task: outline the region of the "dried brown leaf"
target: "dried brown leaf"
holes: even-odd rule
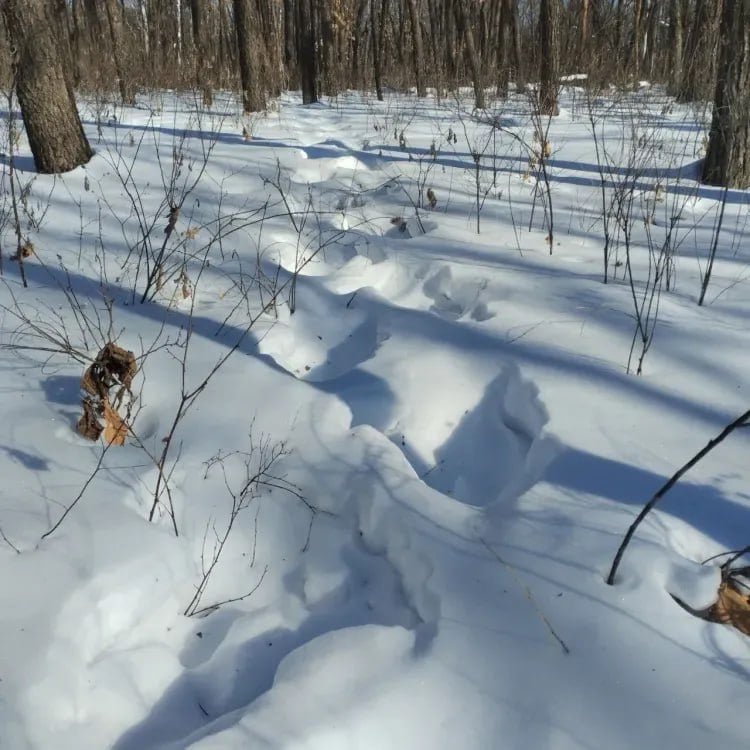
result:
[[[727,579],[719,586],[718,599],[711,611],[712,620],[725,624],[730,624],[745,634],[750,636],[750,599],[746,592],[742,592],[732,579]]]
[[[98,417],[94,403],[90,398],[85,398],[82,402],[83,410],[83,414],[79,419],[77,425],[77,430],[79,434],[88,439],[94,441],[98,440],[103,430]]]
[[[109,401],[105,399],[103,403],[105,424],[104,431],[104,439],[107,444],[120,446],[124,445],[128,432],[128,428],[126,423],[114,408],[110,405]]]

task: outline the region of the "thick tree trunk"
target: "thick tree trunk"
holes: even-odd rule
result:
[[[555,116],[559,114],[558,97],[559,78],[558,67],[558,25],[557,0],[541,0],[538,33],[540,52],[540,74],[539,109],[541,114],[547,116]]]
[[[316,0],[297,0],[297,45],[298,51],[297,55],[299,67],[303,104],[310,104],[318,101],[317,77],[317,60],[315,38],[315,21],[313,4]]]
[[[62,54],[65,73],[71,77],[71,85],[75,88],[80,79],[80,72],[77,67],[77,61],[74,57],[72,50],[72,44],[73,36],[70,13],[66,0],[54,0],[55,18],[61,52]]]
[[[15,86],[36,168],[41,173],[59,173],[68,171],[88,162],[93,153],[83,131],[70,81],[65,73],[50,5],[44,0],[3,0],[2,11],[14,50]]]
[[[251,9],[249,0],[233,0],[235,22],[243,105],[243,111],[247,113],[263,111],[265,107],[265,97],[256,76],[253,55],[253,45],[258,41],[253,39]]]
[[[82,42],[82,31],[81,27],[82,23],[80,16],[81,11],[80,4],[80,0],[72,0],[70,13],[72,26],[70,41],[71,52],[73,59],[73,70],[74,88],[80,84],[82,77],[82,59],[84,51],[84,46]]]
[[[724,0],[721,19],[719,59],[712,123],[710,132],[708,149],[703,171],[703,182],[708,184],[743,189],[750,187],[750,0]]]
[[[283,0],[284,38],[284,61],[287,68],[287,73],[290,73],[292,68],[296,61],[295,28],[295,16],[294,0]]]

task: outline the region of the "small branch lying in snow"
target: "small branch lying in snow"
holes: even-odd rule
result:
[[[510,571],[519,586],[524,592],[526,597],[554,640],[559,644],[564,654],[569,654],[570,650],[564,641],[557,633],[538,605],[529,587],[521,581],[516,569],[501,557],[489,544],[483,537],[479,537],[479,540],[496,560],[507,569]]]
[[[253,588],[244,595],[224,600],[202,608],[193,610],[189,613],[185,612],[189,616],[205,616],[216,610],[224,605],[241,601],[249,597],[256,592],[261,585],[268,571],[268,566],[266,565],[258,581]]]
[[[95,467],[88,477],[80,491],[73,501],[67,506],[62,514],[52,527],[41,535],[40,542],[53,534],[60,526],[69,514],[75,507],[82,498],[90,485],[97,476],[103,464],[104,459],[113,443],[108,443],[102,449]]]
[[[606,581],[607,585],[613,585],[618,567],[625,551],[635,532],[640,524],[654,507],[681,478],[688,471],[739,427],[747,426],[750,422],[750,411],[749,409],[728,425],[714,438],[707,443],[705,447],[696,454],[673,475],[654,495],[641,511],[629,528],[616,554]]]
[[[21,553],[20,549],[8,538],[0,526],[0,538],[12,549],[18,554]]]

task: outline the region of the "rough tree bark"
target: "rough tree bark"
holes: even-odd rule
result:
[[[69,77],[65,73],[50,4],[44,0],[2,0],[1,6],[14,54],[13,64],[16,90],[36,168],[40,173],[59,173],[68,171],[89,161],[93,153],[84,133]]]
[[[719,57],[712,123],[709,136],[709,143],[703,171],[703,182],[708,184],[743,189],[750,187],[750,0],[723,0],[721,20]]]
[[[253,47],[252,20],[251,9],[249,0],[233,0],[242,93],[243,109],[246,113],[262,111],[265,109],[265,96],[256,79],[253,55]]]
[[[315,31],[314,0],[297,0],[297,54],[302,92],[303,104],[310,104],[318,101],[317,78],[317,60],[315,38]]]
[[[540,74],[539,107],[541,115],[554,116],[559,115],[558,96],[559,77],[558,68],[558,19],[557,6],[558,0],[541,0],[540,5],[538,31],[540,54]]]

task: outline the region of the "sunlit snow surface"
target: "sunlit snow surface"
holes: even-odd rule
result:
[[[730,191],[706,306],[696,304],[722,193],[694,182],[705,133],[695,111],[674,107],[655,87],[623,96],[568,88],[548,134],[554,232],[550,256],[544,187],[522,144],[538,148],[524,97],[495,103],[496,132],[472,119],[470,100],[346,95],[306,108],[291,94],[268,116],[242,121],[230,96],[218,97],[215,112],[197,112],[191,96],[145,95],[136,108],[80,106],[96,155],[88,165],[56,179],[34,175],[26,141],[16,161],[21,185],[30,184],[24,228],[37,253],[25,262],[28,289],[21,288],[12,224],[4,225],[0,407],[0,635],[0,747],[9,750],[242,750],[573,750],[744,748],[750,653],[745,635],[692,617],[673,602],[672,593],[698,609],[709,604],[719,575],[702,560],[750,543],[747,434],[737,433],[686,476],[639,529],[612,588],[603,582],[619,541],[639,509],[670,475],[747,406],[750,359],[747,192]],[[13,346],[34,344],[11,311],[67,334],[79,350],[93,357],[101,342],[78,326],[68,303],[73,292],[91,320],[110,298],[118,343],[145,357],[137,383],[136,443],[107,451],[92,482],[102,450],[75,434],[82,366],[71,358]],[[607,185],[622,184],[636,143],[638,165],[632,263],[637,295],[647,288],[650,244],[658,249],[671,225],[676,253],[674,288],[660,297],[655,337],[640,377],[625,372],[636,323],[624,249],[613,250],[607,286],[603,280],[602,200],[591,121],[608,158]],[[231,510],[230,488],[240,484],[250,435],[286,443],[275,472],[303,496],[265,487],[237,519],[201,601],[204,606],[254,593],[200,617],[183,616]],[[151,302],[140,304],[144,271],[137,272],[139,221],[120,175],[128,175],[157,251],[166,236],[165,188],[182,153],[178,189],[201,176],[182,207],[172,238],[172,273]],[[158,473],[152,460],[169,432],[180,396],[179,342],[191,330],[186,387],[195,389],[229,350],[236,347],[178,426],[168,468],[179,538],[163,511],[148,523]],[[245,335],[276,283],[285,291]],[[85,486],[85,492],[58,530],[41,540]],[[477,235],[477,177],[472,152],[481,153],[479,231]],[[179,276],[183,268],[193,291],[183,299]],[[226,455],[226,480],[211,458]]]

